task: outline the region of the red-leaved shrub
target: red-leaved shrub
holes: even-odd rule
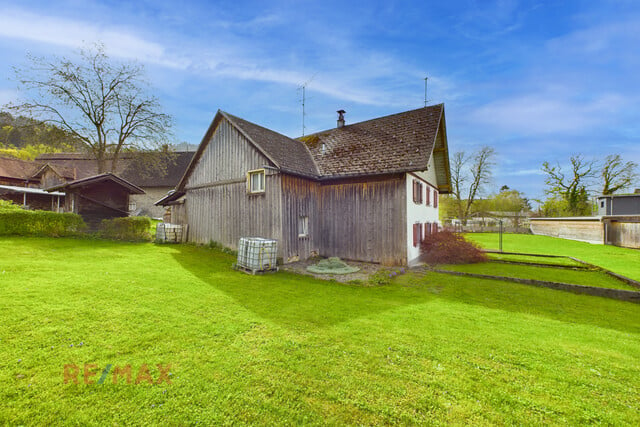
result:
[[[421,243],[420,248],[421,253],[420,258],[421,261],[429,264],[459,264],[476,263],[486,261],[487,258],[480,248],[473,243],[466,240],[461,234],[444,230],[430,235]]]

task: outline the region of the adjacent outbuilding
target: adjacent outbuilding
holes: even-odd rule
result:
[[[135,185],[111,173],[106,173],[61,184],[47,189],[47,191],[62,191],[66,192],[65,205],[65,211],[80,214],[91,231],[97,229],[103,219],[109,219],[119,217],[125,217],[129,215],[129,208],[130,196],[144,194],[143,190]]]

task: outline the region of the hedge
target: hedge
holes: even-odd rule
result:
[[[146,241],[151,240],[152,237],[149,231],[151,226],[151,219],[147,217],[118,217],[120,218],[106,219],[101,222],[98,233],[99,237],[109,239],[133,241]]]
[[[85,229],[86,225],[79,215],[71,213],[59,213],[47,211],[35,210],[34,211],[9,209],[0,209],[0,235],[42,236],[55,237],[77,235]]]

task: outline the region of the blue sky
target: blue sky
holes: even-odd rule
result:
[[[505,184],[524,192],[530,198],[541,197],[544,184],[540,169],[543,161],[566,163],[570,155],[581,153],[590,160],[617,153],[640,164],[640,1],[473,1],[469,0],[360,2],[244,1],[229,2],[141,0],[134,2],[77,0],[0,2],[0,105],[19,99],[11,66],[25,64],[25,53],[70,55],[85,43],[103,41],[109,54],[116,59],[137,60],[145,65],[148,77],[167,113],[175,117],[175,138],[197,145],[218,108],[293,137],[302,134],[300,85],[307,82],[306,134],[335,126],[336,110],[345,108],[347,124],[423,106],[425,76],[429,76],[429,103],[445,103],[450,152],[474,149],[481,145],[492,145],[498,154],[492,191]]]

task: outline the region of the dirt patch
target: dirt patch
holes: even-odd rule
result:
[[[360,270],[354,273],[344,274],[316,274],[309,272],[306,268],[309,266],[317,263],[320,259],[311,259],[307,260],[286,264],[280,267],[281,270],[309,276],[324,280],[333,280],[344,283],[355,281],[367,282],[370,276],[380,270],[389,269],[389,267],[385,267],[379,264],[369,263],[364,262],[346,261],[348,265],[360,268]]]

